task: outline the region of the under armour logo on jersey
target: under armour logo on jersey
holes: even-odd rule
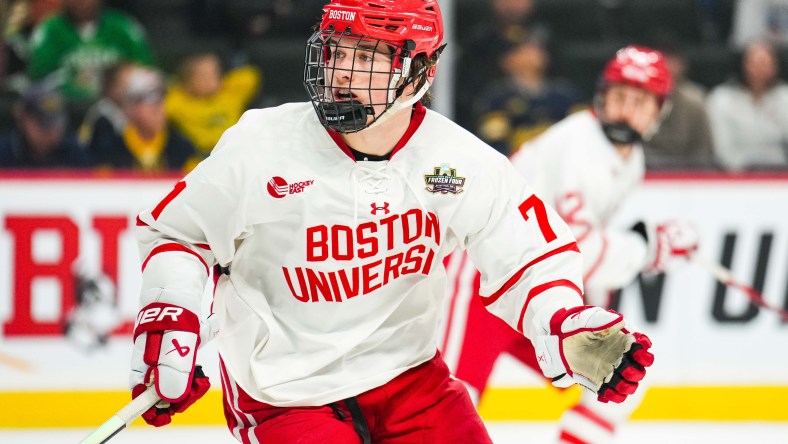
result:
[[[188,355],[190,351],[190,347],[188,346],[182,346],[178,343],[177,339],[173,339],[172,342],[174,348],[165,354],[173,353],[171,352],[176,351],[177,351],[180,356],[184,357]]]
[[[388,215],[390,212],[389,208],[389,204],[388,202],[384,202],[382,206],[378,206],[377,203],[373,203],[370,205],[372,209],[371,214],[376,216],[378,211],[383,211],[384,215]]]
[[[546,362],[545,357],[545,356],[543,353],[537,356],[537,361],[540,362]]]

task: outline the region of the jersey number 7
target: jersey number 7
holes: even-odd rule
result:
[[[549,223],[546,208],[542,200],[540,200],[536,195],[532,195],[520,204],[518,208],[521,214],[526,221],[529,220],[528,211],[532,209],[534,211],[539,228],[544,238],[547,243],[551,242],[557,238]]]

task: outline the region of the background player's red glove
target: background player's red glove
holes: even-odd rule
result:
[[[603,402],[621,402],[636,390],[639,382],[645,376],[646,368],[652,364],[654,357],[648,350],[651,346],[650,340],[642,333],[629,333],[624,327],[624,321],[621,314],[592,306],[583,306],[567,309],[561,309],[552,316],[550,323],[550,333],[538,336],[534,342],[537,360],[545,376],[552,379],[553,386],[568,387],[576,383],[588,388],[598,394],[598,399]]]
[[[199,366],[195,367],[196,354],[200,341],[200,323],[196,314],[180,306],[159,302],[155,302],[144,307],[139,313],[134,333],[134,348],[131,365],[130,385],[133,398],[145,391],[152,383],[162,401],[142,415],[147,423],[159,427],[170,423],[172,415],[183,411],[205,394],[211,385]]]
[[[649,249],[648,261],[643,271],[653,273],[661,273],[667,271],[678,262],[677,259],[685,260],[698,249],[699,237],[696,228],[690,223],[683,220],[669,220],[656,224],[640,222],[633,229],[645,238]]]

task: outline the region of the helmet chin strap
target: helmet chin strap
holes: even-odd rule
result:
[[[370,129],[376,127],[390,118],[400,110],[410,107],[422,98],[429,88],[431,83],[426,82],[416,93],[404,100],[403,101],[404,96],[399,97],[394,101],[392,105],[376,118],[366,129]]]

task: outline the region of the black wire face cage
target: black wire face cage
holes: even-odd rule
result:
[[[306,44],[304,84],[322,125],[339,133],[351,133],[361,131],[370,125],[391,107],[394,102],[402,93],[405,83],[400,81],[410,68],[409,49],[377,39],[351,34],[348,28],[344,33],[329,29],[316,31]]]

